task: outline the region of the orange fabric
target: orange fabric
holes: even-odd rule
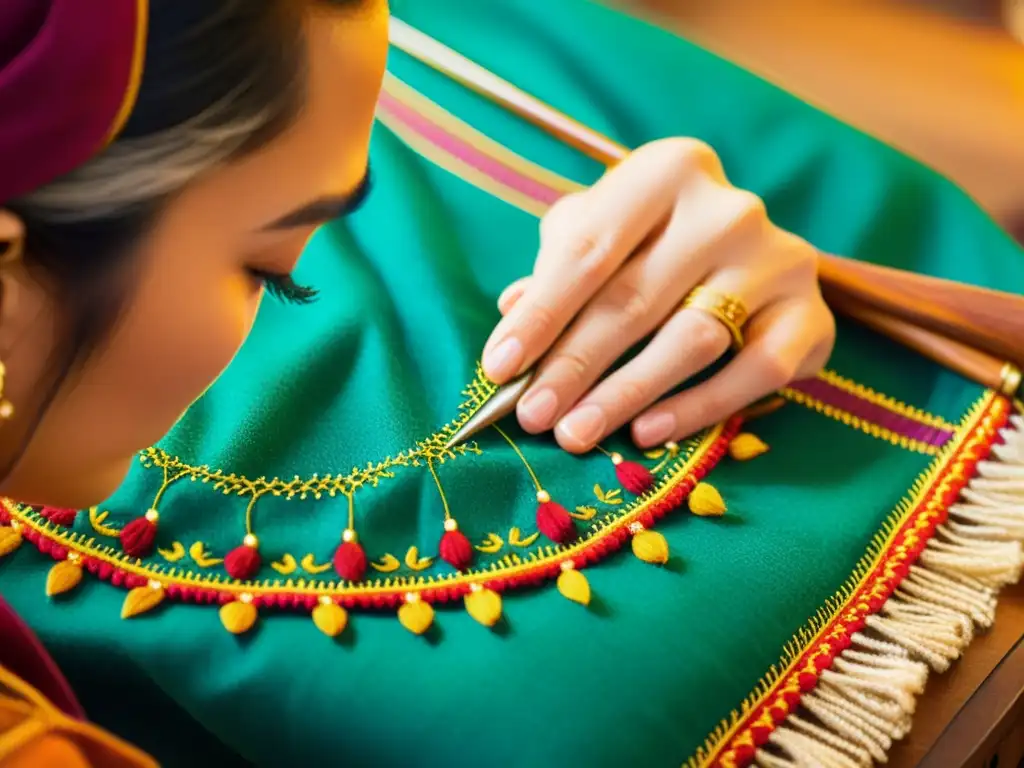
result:
[[[157,768],[157,763],[142,752],[93,725],[70,718],[58,710],[37,691],[0,665],[0,768]]]

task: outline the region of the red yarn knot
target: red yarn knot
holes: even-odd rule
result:
[[[564,543],[575,537],[576,533],[574,522],[566,509],[557,503],[549,500],[538,505],[536,516],[537,528],[544,536],[557,543]]]
[[[73,526],[78,514],[78,510],[52,507],[44,507],[39,511],[42,517],[58,526],[67,527]]]
[[[342,579],[354,582],[361,581],[365,574],[368,564],[367,556],[361,545],[355,541],[349,541],[341,544],[336,551],[333,560],[335,570]]]
[[[639,463],[627,461],[620,461],[615,467],[617,477],[620,485],[632,494],[640,496],[649,491],[655,481],[654,475],[645,467]]]
[[[121,530],[120,539],[123,551],[131,557],[143,558],[152,553],[157,533],[157,524],[142,516],[130,522]]]
[[[250,580],[258,573],[263,563],[257,547],[243,544],[230,551],[226,556],[224,561],[225,569],[232,578],[238,580]]]
[[[472,564],[474,554],[471,541],[458,529],[446,531],[440,542],[439,549],[440,558],[458,570],[464,570]]]

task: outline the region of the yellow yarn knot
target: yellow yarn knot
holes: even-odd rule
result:
[[[669,549],[667,541],[661,533],[650,530],[643,530],[632,536],[632,550],[635,556],[645,562],[653,564],[665,564],[669,558]]]
[[[0,557],[6,556],[19,548],[23,540],[21,533],[12,527],[0,527]]]
[[[557,587],[559,591],[565,598],[585,606],[590,604],[591,592],[589,583],[584,574],[575,569],[562,570],[557,581]]]
[[[319,605],[312,611],[312,618],[315,625],[321,632],[329,637],[336,637],[342,633],[347,626],[348,615],[345,609],[333,602],[326,602]]]
[[[726,512],[727,507],[719,491],[713,486],[707,483],[702,482],[697,484],[689,496],[688,503],[691,512],[697,516],[706,517],[722,516]]]
[[[482,588],[471,592],[465,596],[464,603],[467,611],[474,620],[487,627],[492,627],[500,620],[502,613],[502,600],[498,593],[490,589]]]
[[[158,584],[150,584],[150,585],[134,588],[126,595],[121,612],[121,618],[126,619],[134,617],[152,610],[163,602],[165,595],[163,587]]]
[[[398,619],[405,628],[416,635],[423,635],[431,626],[434,619],[434,610],[429,603],[417,598],[403,604],[398,611]]]
[[[731,458],[740,461],[747,461],[755,458],[763,454],[769,450],[769,446],[754,434],[748,433],[741,433],[731,440],[728,446],[728,451]]]
[[[231,633],[237,635],[243,634],[251,629],[257,620],[258,614],[256,607],[250,602],[236,601],[225,604],[220,608],[219,615],[223,626]]]
[[[47,596],[51,597],[71,591],[81,582],[83,575],[81,566],[68,560],[64,560],[55,564],[49,571],[45,587]]]

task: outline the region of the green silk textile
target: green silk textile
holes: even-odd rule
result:
[[[679,766],[749,696],[798,630],[850,580],[877,535],[923,473],[963,436],[978,404],[992,401],[980,388],[859,328],[842,324],[830,390],[905,418],[895,433],[916,434],[908,449],[827,416],[793,398],[783,409],[748,425],[772,450],[749,463],[723,458],[705,478],[729,504],[725,517],[696,517],[683,507],[656,524],[673,556],[663,568],[642,562],[625,546],[583,569],[594,597],[588,608],[563,598],[553,582],[502,592],[504,621],[491,631],[467,615],[460,598],[436,607],[433,630],[419,638],[397,621],[394,603],[377,610],[349,606],[349,627],[334,641],[316,629],[306,608],[260,607],[258,625],[237,638],[223,629],[216,606],[164,603],[128,621],[119,618],[126,591],[87,576],[73,593],[46,600],[42,589],[53,562],[26,545],[0,562],[0,590],[52,651],[95,720],[173,765],[574,766]],[[537,219],[420,156],[385,127],[377,128],[371,153],[375,190],[363,211],[316,234],[296,275],[320,290],[320,300],[305,308],[265,301],[251,337],[231,367],[97,514],[79,513],[72,530],[120,554],[115,531],[157,505],[160,515],[156,549],[135,567],[141,574],[229,579],[220,560],[242,542],[251,500],[251,530],[260,540],[260,582],[335,583],[331,560],[352,507],[359,538],[373,563],[366,579],[445,579],[454,569],[437,558],[446,505],[476,549],[474,566],[500,575],[552,547],[537,531],[534,473],[550,496],[576,514],[579,534],[619,519],[640,502],[621,489],[608,456],[567,457],[547,438],[528,438],[510,422],[504,428],[530,467],[497,432],[484,433],[466,452],[447,455],[432,437],[490,391],[476,376],[478,354],[497,318],[496,297],[509,282],[529,272],[537,247]],[[603,133],[631,146],[669,135],[699,136],[717,149],[733,182],[765,197],[772,218],[824,250],[983,285],[1024,291],[1020,250],[963,193],[925,168],[688,42],[584,0],[393,0],[394,14]],[[423,66],[395,52],[389,68],[396,76],[480,131],[546,168],[584,184],[597,178],[599,166]],[[663,483],[688,476],[719,433],[714,430],[683,445],[679,456],[643,456],[621,436],[604,446],[655,470]],[[919,410],[903,409],[845,385],[848,379]]]

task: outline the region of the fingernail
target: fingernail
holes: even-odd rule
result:
[[[540,431],[550,428],[557,414],[558,406],[558,398],[552,389],[544,388],[537,391],[531,391],[520,402],[518,407],[520,419],[524,427],[530,430]]]
[[[603,410],[595,405],[585,405],[572,412],[558,423],[556,431],[561,437],[566,438],[580,448],[588,448],[601,438],[606,428],[606,420]]]
[[[664,412],[642,416],[634,422],[633,431],[635,441],[642,447],[650,447],[664,443],[676,437],[677,421],[673,414]]]
[[[486,375],[494,381],[504,381],[515,375],[523,365],[523,348],[518,339],[512,337],[501,342],[492,348],[486,350],[483,357],[483,365]]]
[[[510,309],[521,296],[523,292],[523,286],[517,283],[506,288],[499,297],[497,304],[500,312],[505,313]]]

